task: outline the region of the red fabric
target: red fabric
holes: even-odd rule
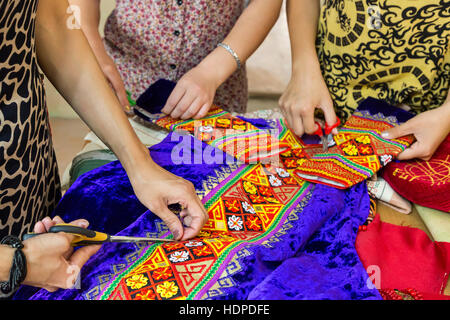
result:
[[[447,212],[450,212],[450,134],[440,146],[433,156],[429,161],[415,160],[396,162],[392,162],[385,167],[382,174],[384,179],[390,184],[395,191],[405,198],[413,202],[423,206]]]
[[[360,231],[357,236],[355,246],[361,261],[367,270],[374,270],[372,266],[377,266],[379,270],[379,289],[386,290],[393,289],[404,290],[412,288],[422,293],[424,298],[437,299],[438,295],[442,295],[447,283],[450,267],[450,243],[442,242],[433,242],[426,233],[419,229],[394,225],[380,221],[379,214],[367,227],[366,231]],[[376,277],[369,273],[372,280]],[[439,299],[448,297],[443,296]]]

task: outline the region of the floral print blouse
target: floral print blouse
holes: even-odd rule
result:
[[[134,100],[155,81],[162,78],[174,81],[178,81],[183,75],[202,61],[229,33],[245,7],[245,1],[241,0],[117,0],[116,7],[107,20],[105,27],[105,36],[104,41],[107,52],[113,58],[124,81],[126,89],[132,93]],[[214,103],[229,111],[245,113],[248,96],[246,72],[244,67],[235,72],[217,91]]]

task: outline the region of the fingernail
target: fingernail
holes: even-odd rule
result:
[[[83,228],[87,228],[89,226],[89,222],[85,220],[83,221],[80,222],[80,223]]]
[[[179,231],[175,230],[171,233],[173,233],[174,239],[176,239],[176,241],[179,237]]]
[[[381,135],[382,137],[388,139],[389,137],[389,133],[387,132],[382,132]]]

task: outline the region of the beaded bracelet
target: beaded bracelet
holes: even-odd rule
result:
[[[236,62],[238,67],[238,69],[240,69],[242,65],[240,60],[239,57],[230,46],[224,43],[219,43],[218,46],[219,48],[219,46],[223,48],[229,52],[232,55]]]
[[[8,245],[16,249],[13,257],[12,266],[10,270],[10,274],[9,281],[0,282],[0,290],[3,294],[7,295],[15,291],[26,278],[27,270],[27,266],[25,254],[21,250],[24,246],[20,239],[14,236],[5,236],[0,243],[1,244]]]

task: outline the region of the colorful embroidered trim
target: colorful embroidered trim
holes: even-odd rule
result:
[[[101,294],[100,299],[114,300],[118,299],[139,300],[156,299],[160,300],[185,299],[201,299],[223,272],[235,253],[250,244],[260,244],[270,238],[281,226],[289,214],[305,196],[311,187],[307,182],[299,183],[289,175],[287,171],[267,165],[258,164],[256,165],[243,165],[212,191],[202,199],[209,214],[209,220],[197,238],[188,241],[149,246],[135,262],[117,275],[107,284]]]
[[[192,135],[198,139],[231,155],[237,159],[245,163],[255,163],[259,161],[270,159],[279,154],[288,150],[290,145],[281,142],[270,134],[265,131],[259,129],[252,124],[241,119],[233,116],[228,112],[224,111],[218,107],[214,106],[208,113],[205,118],[198,120],[176,120],[168,116],[162,116],[154,121],[157,125],[172,131],[186,132]]]
[[[171,92],[176,84],[166,80],[159,80],[145,91],[137,101],[138,105],[152,114],[148,117],[136,108],[137,115],[160,126],[169,130],[187,132],[198,139],[227,153],[245,163],[255,163],[263,160],[274,162],[275,156],[280,154],[279,159],[290,163],[285,165],[293,175],[312,182],[325,184],[342,189],[350,187],[370,177],[389,162],[413,142],[413,136],[404,137],[393,140],[388,140],[381,137],[381,133],[412,118],[412,114],[376,99],[370,98],[363,101],[353,115],[341,129],[339,134],[334,136],[327,153],[323,153],[318,146],[306,145],[303,141],[292,134],[286,133],[285,140],[276,138],[250,123],[232,115],[214,105],[205,118],[198,120],[176,120],[160,113]]]
[[[185,132],[208,144],[221,150],[241,161],[245,163],[254,163],[264,160],[268,161],[271,158],[289,149],[288,145],[280,142],[273,136],[268,133],[256,127],[251,123],[234,116],[218,107],[213,105],[206,116],[202,119],[198,120],[176,120],[162,113],[161,112],[166,102],[177,83],[163,79],[160,79],[150,86],[136,101],[134,109],[135,114],[146,121],[152,122],[168,130]]]
[[[294,172],[299,177],[308,181],[325,184],[341,189],[345,189],[370,177],[381,168],[390,162],[413,142],[413,136],[408,136],[392,140],[388,140],[381,137],[382,132],[405,121],[411,117],[407,112],[374,99],[366,99],[334,137],[330,147],[327,153],[318,153],[318,149],[305,149],[303,153],[304,158],[297,160],[299,165]]]
[[[232,155],[246,163],[269,158],[274,164],[274,155],[279,154],[279,160],[284,168],[291,174],[303,180],[324,184],[342,189],[350,187],[370,177],[393,159],[413,142],[413,136],[407,136],[392,140],[388,140],[381,137],[382,132],[407,120],[412,116],[407,112],[374,99],[366,99],[341,129],[338,135],[334,136],[328,152],[323,153],[320,145],[308,145],[286,128],[284,120],[280,120],[281,138],[276,139],[263,131],[258,129],[248,122],[233,117],[228,113],[216,107],[211,110],[207,117],[201,120],[175,120],[166,116],[159,118],[155,121],[159,126],[175,131],[180,130],[188,132],[197,138]],[[242,141],[241,147],[237,146]]]

